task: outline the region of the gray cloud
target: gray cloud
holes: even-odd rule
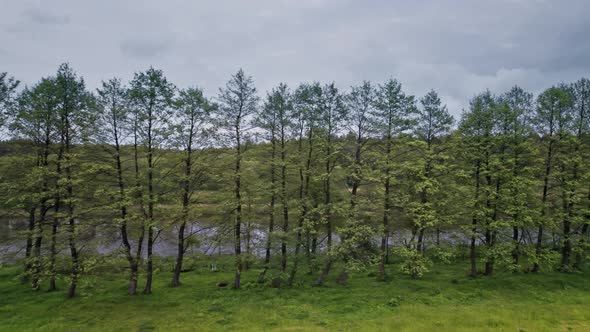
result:
[[[168,40],[144,40],[137,38],[139,39],[129,39],[122,41],[120,45],[120,49],[123,55],[132,57],[136,58],[154,58],[158,56],[161,56],[170,50],[171,46],[171,42]]]
[[[42,24],[47,25],[60,25],[69,23],[70,19],[68,15],[56,15],[44,10],[40,8],[27,8],[21,13],[24,17],[34,23]]]
[[[436,89],[456,116],[473,95],[488,88],[500,94],[516,84],[536,93],[556,83],[572,81],[590,74],[590,53],[589,22],[590,2],[583,0],[572,0],[558,4],[548,0],[497,0],[493,1],[443,0],[394,1],[376,0],[271,0],[206,2],[139,0],[122,1],[108,0],[89,2],[71,0],[29,1],[4,3],[0,16],[0,39],[7,52],[0,53],[2,68],[30,85],[42,76],[52,74],[61,62],[68,61],[84,76],[90,87],[97,87],[101,81],[114,76],[130,79],[134,72],[152,66],[163,69],[171,81],[180,86],[202,86],[208,95],[215,95],[231,74],[241,67],[253,76],[261,93],[283,81],[291,85],[304,81],[336,82],[343,90],[365,79],[381,82],[390,77],[399,79],[410,94],[422,95],[431,89]]]

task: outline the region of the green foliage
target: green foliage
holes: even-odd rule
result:
[[[402,246],[394,249],[394,253],[398,255],[401,260],[400,271],[410,276],[414,279],[419,279],[423,277],[426,272],[428,272],[432,264],[432,261],[421,253],[413,249]]]

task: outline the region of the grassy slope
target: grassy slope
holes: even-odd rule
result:
[[[0,331],[68,331],[73,330],[96,331],[168,331],[249,330],[253,331],[274,330],[305,330],[318,331],[331,330],[459,331],[590,331],[590,273],[567,274],[548,272],[537,275],[501,273],[493,277],[483,277],[473,280],[466,278],[461,268],[446,266],[436,266],[437,271],[426,274],[424,280],[412,280],[394,271],[390,283],[381,283],[368,276],[353,274],[347,287],[338,286],[333,281],[334,275],[324,288],[301,287],[292,289],[277,289],[248,285],[242,290],[217,289],[215,285],[219,280],[231,280],[231,272],[211,272],[204,268],[183,274],[184,285],[176,289],[167,287],[171,274],[163,272],[156,274],[153,296],[125,296],[126,287],[123,274],[110,274],[99,278],[85,277],[86,285],[81,289],[82,295],[73,300],[67,300],[63,293],[32,292],[17,281],[18,267],[0,268]],[[257,270],[244,274],[245,284],[256,279]]]

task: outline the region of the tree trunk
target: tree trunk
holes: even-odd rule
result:
[[[499,193],[501,185],[500,184],[501,182],[499,178],[496,181],[494,200],[493,207],[493,211],[491,224],[488,225],[486,232],[486,244],[489,250],[493,252],[495,244],[496,231],[494,230],[497,219],[498,207]],[[495,256],[487,254],[488,256],[485,265],[485,275],[489,276],[493,275],[494,268]],[[491,200],[488,193],[487,203],[486,205],[488,209],[492,206]],[[487,180],[488,186],[491,186],[492,182],[491,176],[486,176]],[[501,150],[502,157],[500,159],[502,164],[504,159],[503,156],[503,147]],[[494,229],[490,229],[491,226]]]
[[[494,265],[493,258],[488,257],[485,263],[485,270],[484,275],[489,276],[493,274],[493,269]],[[492,233],[490,229],[487,229],[485,234],[486,244],[489,248],[493,248],[493,244]]]
[[[281,123],[281,194],[283,213],[283,238],[281,244],[281,268],[282,272],[285,272],[287,267],[287,243],[286,239],[289,229],[288,196],[287,198],[286,181],[287,176],[286,171],[286,157],[285,136],[283,126]]]
[[[46,178],[43,178],[40,203],[40,215],[39,219],[35,224],[35,237],[33,253],[34,257],[33,262],[32,283],[31,284],[34,290],[39,290],[39,281],[42,267],[41,254],[41,248],[43,236],[43,230],[46,220],[46,215],[49,209],[47,206],[48,197],[46,197],[48,189],[48,182]],[[51,143],[51,135],[52,131],[51,126],[51,121],[47,120],[44,130],[45,137],[43,145],[43,150],[40,165],[47,169],[49,162],[49,150]]]
[[[477,273],[476,254],[476,238],[474,234],[472,234],[470,242],[470,265],[471,263],[470,277],[474,277],[473,278],[477,277]],[[474,218],[472,224],[472,233],[475,233],[477,230],[477,220],[478,219]]]
[[[545,167],[544,182],[542,200],[542,209],[540,217],[541,221],[538,228],[538,231],[536,247],[536,259],[532,271],[533,272],[537,273],[540,269],[539,259],[541,255],[542,248],[543,234],[543,223],[547,212],[546,209],[546,203],[548,196],[549,183],[549,179],[551,172],[553,148],[553,127],[551,127],[549,137],[550,141],[545,162]]]
[[[562,252],[561,267],[560,267],[562,271],[569,271],[570,267],[571,245],[570,232],[571,234],[571,219],[573,212],[573,204],[569,204],[568,198],[571,199],[571,197],[568,197],[565,186],[566,186],[565,179],[562,179],[563,191],[562,197],[564,213],[563,228],[563,239]]]
[[[571,223],[569,220],[565,220],[563,224],[564,241],[563,244],[562,253],[561,268],[562,270],[567,271],[569,268],[570,263],[571,245],[570,235]]]
[[[177,248],[177,254],[175,266],[171,283],[171,287],[176,287],[180,285],[180,276],[182,269],[183,260],[185,249],[185,240],[184,236],[186,224],[186,218],[181,224],[179,228]]]
[[[241,274],[242,270],[241,243],[242,204],[241,195],[241,148],[239,120],[238,118],[235,135],[237,140],[236,149],[235,172],[235,188],[236,210],[234,230],[235,250],[236,261],[235,268],[236,268],[233,287],[236,289],[240,289]]]
[[[182,220],[178,234],[177,253],[176,262],[172,279],[171,284],[172,287],[176,287],[180,285],[180,275],[182,268],[184,254],[186,250],[185,237],[185,231],[188,220],[189,207],[190,203],[190,194],[191,190],[190,183],[190,179],[192,172],[192,150],[194,126],[194,118],[191,117],[189,131],[188,141],[186,146],[185,165],[185,173],[184,171],[185,178],[183,187],[182,208]]]
[[[322,272],[318,279],[316,280],[315,285],[319,286],[323,286],[325,280],[329,274],[330,271],[333,263],[332,259],[329,259],[329,257],[324,268],[322,271]]]
[[[145,223],[147,216],[144,205],[142,189],[139,175],[139,159],[137,123],[134,124],[134,142],[133,146],[134,152],[134,162],[136,197],[139,203],[142,214],[141,219],[140,231],[138,239],[135,258],[132,257],[130,252],[128,258],[130,266],[130,276],[128,288],[128,295],[137,295],[137,286],[139,275],[139,265],[142,258],[142,250],[145,233]],[[129,244],[129,252],[131,248]]]
[[[470,277],[477,277],[476,251],[476,237],[478,220],[477,215],[478,210],[479,206],[480,182],[480,165],[479,161],[476,167],[475,177],[476,185],[475,192],[475,196],[474,201],[475,199],[474,211],[472,221],[472,230],[470,248],[470,262],[471,266]]]
[[[301,213],[299,217],[293,264],[287,284],[288,286],[292,288],[298,268],[300,249],[302,244],[303,230],[305,219],[307,215],[308,206],[307,199],[309,190],[310,180],[311,161],[313,150],[313,128],[310,127],[307,140],[309,148],[308,150],[305,169],[300,165],[299,170],[300,183],[299,190],[299,199],[301,206]],[[302,134],[300,131],[299,148],[300,155],[304,154],[303,153],[302,139],[303,140]]]
[[[22,282],[25,283],[29,280],[31,272],[32,267],[33,241],[35,226],[36,208],[34,207],[29,209],[29,219],[28,223],[26,243],[25,252],[25,261],[24,272]]]
[[[386,153],[387,162],[386,173],[386,177],[384,185],[384,200],[383,223],[383,232],[381,240],[380,256],[380,260],[378,274],[377,278],[382,281],[386,281],[387,277],[385,270],[385,265],[387,258],[388,254],[387,241],[388,239],[389,215],[391,207],[390,186],[390,175],[391,171],[390,166],[390,160],[389,160],[392,148],[391,135],[392,134],[388,134],[387,140]],[[392,132],[390,127],[389,132]],[[389,126],[391,126],[391,122]]]
[[[70,283],[68,291],[68,298],[73,298],[76,294],[76,289],[80,271],[79,254],[76,245],[76,224],[74,210],[74,198],[73,185],[72,170],[71,149],[70,142],[71,138],[69,132],[70,125],[69,123],[70,119],[66,117],[66,122],[65,151],[65,158],[66,164],[65,171],[67,183],[66,185],[68,216],[68,243],[70,251],[72,268],[71,266],[71,272]]]
[[[425,228],[421,227],[418,233],[417,251],[419,253],[423,254],[425,249],[424,248],[423,242],[424,236],[424,229]]]
[[[535,254],[536,252],[536,257],[537,261],[535,261],[532,270],[532,272],[537,273],[540,269],[540,265],[538,261],[541,255],[542,247],[543,229],[543,225],[539,225],[538,229],[536,247]]]
[[[136,262],[130,265],[130,275],[128,287],[128,295],[136,295],[137,293],[138,272],[138,265]]]
[[[512,257],[513,265],[518,266],[519,262],[519,231],[518,226],[513,226],[513,237],[512,237],[514,248],[512,252]]]
[[[250,267],[251,247],[251,223],[249,219],[246,225],[246,244],[246,256],[244,260],[244,269],[245,271],[249,271]],[[249,203],[249,215],[251,215],[250,210],[251,212],[251,208]]]
[[[347,282],[348,276],[349,275],[347,271],[348,270],[344,270],[339,276],[337,279],[337,283],[340,285],[345,286]]]
[[[323,285],[325,279],[328,275],[331,269],[332,265],[332,236],[333,228],[331,214],[331,169],[331,143],[330,130],[328,133],[328,144],[326,153],[327,159],[325,167],[326,174],[325,187],[325,197],[324,197],[326,225],[327,237],[327,261],[323,270],[321,274],[316,282],[316,285]]]
[[[274,220],[275,198],[274,190],[271,197],[269,217],[269,224],[265,252],[264,269],[259,277],[259,281],[262,282],[268,269],[269,269],[271,256],[271,251],[272,241],[271,237],[274,230]],[[274,189],[274,168],[272,172],[272,186]]]
[[[58,216],[61,204],[60,189],[56,182],[56,196],[54,206],[54,214],[52,222],[52,229],[50,249],[49,268],[49,286],[48,291],[53,291],[57,290],[56,283],[56,277],[55,264],[57,252],[57,234],[59,225]],[[61,175],[61,163],[63,158],[64,150],[63,145],[64,139],[62,136],[62,142],[58,152],[56,170],[56,175],[58,182]]]
[[[33,261],[31,286],[33,290],[38,290],[40,286],[39,285],[39,281],[41,277],[42,262],[41,259],[41,248],[43,236],[43,224],[44,226],[47,210],[43,199],[40,210],[40,219],[36,222],[35,231],[35,240],[34,244],[33,253],[34,258]]]
[[[152,294],[153,266],[153,256],[154,228],[154,202],[155,198],[153,184],[153,171],[154,167],[153,162],[153,149],[152,126],[152,110],[150,107],[149,114],[148,128],[147,131],[148,137],[147,141],[148,181],[148,217],[147,215],[148,223],[147,256],[146,277],[146,282],[143,293],[146,294]]]
[[[585,238],[587,235],[589,226],[588,222],[582,226],[581,235],[580,233],[579,247],[582,248],[584,247],[586,239]],[[576,255],[574,266],[575,269],[581,269],[583,264],[583,257],[582,252],[578,251]]]
[[[52,222],[52,228],[50,248],[49,269],[50,276],[49,277],[49,286],[48,291],[53,291],[57,290],[56,283],[56,272],[55,267],[57,251],[57,242],[58,222],[55,215]],[[59,204],[59,200],[56,203],[56,211]]]
[[[143,293],[146,294],[151,294],[152,292],[153,269],[153,256],[152,258],[153,252],[153,226],[149,225],[148,231],[147,246],[147,253],[146,276],[146,282]]]
[[[269,269],[271,256],[272,236],[274,230],[275,216],[276,186],[276,141],[273,127],[271,135],[271,193],[269,217],[269,222],[267,238],[266,246],[265,251],[264,269],[259,278],[259,282],[263,282],[267,271]]]
[[[294,254],[293,265],[290,273],[289,278],[287,283],[288,287],[292,287],[294,282],[295,277],[298,269],[299,258],[299,254],[301,245],[302,237],[302,233],[300,230],[303,226],[303,222],[304,218],[300,217],[299,221],[297,234],[296,238],[296,242]]]
[[[137,272],[138,268],[136,258],[135,260],[131,252],[131,245],[129,241],[129,237],[127,225],[127,206],[122,204],[120,208],[121,226],[120,230],[126,258],[128,262],[130,270],[130,279],[128,287],[128,295],[136,295],[137,279]],[[117,171],[117,179],[119,191],[119,199],[121,203],[125,201],[125,184],[123,178],[123,172],[119,139],[118,126],[116,118],[116,115],[113,115],[113,125],[115,149],[115,155],[114,155]],[[137,154],[137,147],[134,146],[135,153]],[[137,158],[135,161],[137,168]]]
[[[76,295],[76,291],[77,283],[79,275],[79,259],[78,252],[76,247],[75,238],[75,219],[72,217],[70,217],[69,224],[69,238],[68,240],[72,262],[72,266],[71,277],[70,283],[68,291],[68,297],[72,298]]]

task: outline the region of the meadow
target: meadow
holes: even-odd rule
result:
[[[255,267],[243,274],[243,289],[236,290],[218,287],[219,282],[232,280],[231,260],[219,262],[218,271],[212,271],[207,260],[195,262],[190,271],[183,272],[183,284],[177,288],[169,287],[171,272],[160,270],[155,273],[153,295],[126,296],[126,275],[125,271],[85,275],[81,281],[79,296],[68,300],[63,292],[34,291],[19,282],[21,267],[7,266],[0,268],[0,331],[178,331],[383,331],[590,331],[590,271],[572,273],[544,272],[538,274],[499,272],[493,276],[471,278],[467,276],[468,262],[454,263],[450,265],[439,264],[421,280],[414,280],[398,271],[396,264],[388,264],[389,280],[385,282],[377,281],[370,270],[352,273],[346,286],[335,283],[336,273],[330,276],[323,287],[313,287],[310,275],[303,276],[297,288],[274,288],[255,282],[261,270]],[[66,280],[59,280],[58,289],[67,289]]]

